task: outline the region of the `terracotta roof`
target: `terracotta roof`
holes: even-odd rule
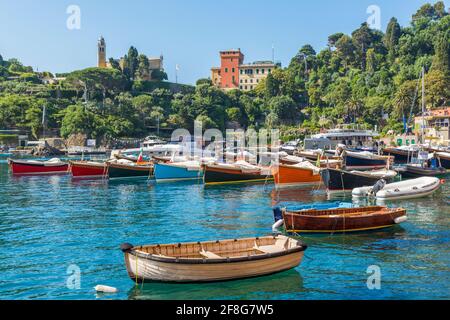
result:
[[[450,107],[445,107],[447,108],[441,108],[427,111],[425,115],[428,116],[440,117],[444,117],[446,116],[450,117]]]

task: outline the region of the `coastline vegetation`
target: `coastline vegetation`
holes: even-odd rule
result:
[[[344,123],[356,123],[371,128],[377,127],[384,132],[390,130],[403,131],[403,118],[411,120],[413,116],[420,113],[421,92],[417,88],[422,66],[426,71],[426,107],[433,108],[450,105],[450,17],[443,2],[424,4],[413,16],[409,26],[401,27],[395,18],[391,19],[384,33],[370,28],[365,22],[350,34],[336,33],[329,36],[327,47],[317,53],[311,45],[304,45],[285,68],[276,69],[250,93],[237,90],[225,92],[213,86],[209,79],[199,79],[195,86],[181,85],[167,82],[167,75],[162,72],[156,76],[157,81],[145,81],[146,59],[133,47],[127,52],[123,69],[111,58],[112,69],[91,68],[55,75],[65,79],[54,81],[54,75],[49,72],[37,72],[15,59],[5,60],[0,54],[0,128],[19,128],[29,130],[36,139],[43,130],[43,108],[45,104],[45,128],[57,130],[63,138],[80,133],[92,138],[144,137],[151,128],[183,128],[192,129],[194,120],[202,120],[204,128],[218,128],[223,130],[229,127],[255,128],[268,127],[279,127],[284,139],[296,138]]]

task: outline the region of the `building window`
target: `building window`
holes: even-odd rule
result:
[[[247,90],[247,86],[245,86],[245,90]]]
[[[265,73],[265,69],[261,69],[261,73],[264,74]]]
[[[232,73],[236,72],[235,71],[235,68],[232,68]]]
[[[245,83],[249,82],[247,81],[249,80],[245,79]]]
[[[235,83],[235,76],[233,74],[232,78],[232,82]]]
[[[268,73],[271,73],[271,69],[268,69]]]
[[[250,79],[250,83],[253,83],[253,79]]]
[[[225,73],[228,73],[228,68],[225,68]]]
[[[253,86],[250,86],[250,89],[253,90]]]
[[[242,84],[240,87],[241,91],[243,88]]]
[[[240,83],[243,83],[243,80],[241,78]]]
[[[256,69],[256,74],[259,74],[259,69]]]
[[[240,72],[241,76],[243,74],[243,70],[241,68]]]

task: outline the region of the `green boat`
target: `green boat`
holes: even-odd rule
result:
[[[153,174],[153,164],[137,165],[139,164],[126,164],[122,163],[108,162],[107,167],[108,165],[108,175],[110,179],[114,179],[137,178],[150,178]]]

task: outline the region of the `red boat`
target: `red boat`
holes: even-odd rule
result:
[[[55,158],[47,161],[27,160],[16,160],[8,159],[8,163],[12,171],[13,175],[45,175],[60,174],[64,174],[68,173],[68,163],[63,162],[59,159]]]
[[[70,169],[73,178],[87,179],[88,178],[100,178],[106,175],[107,171],[105,163],[94,162],[88,161],[70,161]]]

